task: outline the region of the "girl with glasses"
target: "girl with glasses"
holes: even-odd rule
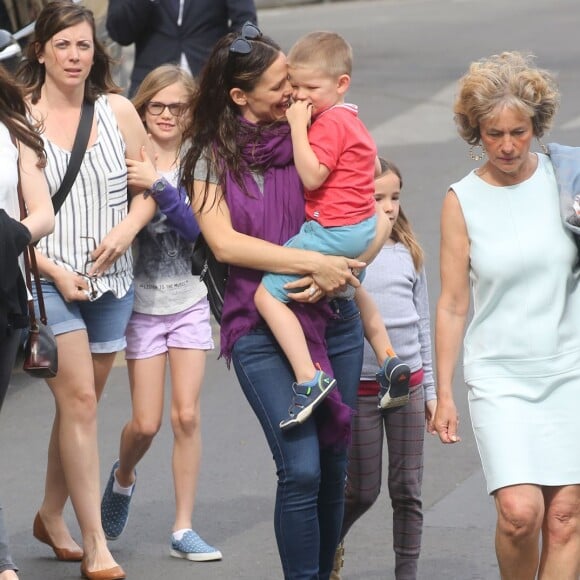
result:
[[[126,527],[130,503],[135,487],[137,464],[146,453],[161,425],[166,367],[169,363],[172,380],[171,417],[174,439],[172,461],[176,506],[176,512],[170,546],[171,556],[194,561],[220,560],[222,556],[219,551],[205,543],[192,528],[192,515],[201,455],[200,394],[207,353],[213,346],[207,288],[191,271],[192,244],[198,231],[193,214],[187,207],[188,227],[179,232],[169,225],[165,214],[158,210],[153,219],[138,235],[134,243],[135,263],[135,302],[128,326],[126,355],[130,381],[133,415],[122,431],[118,461],[114,463],[101,505],[103,526],[108,539],[117,539]],[[188,118],[188,107],[196,88],[192,75],[175,65],[163,65],[148,74],[134,96],[133,102],[149,134],[155,154],[155,165],[145,151],[139,160],[127,160],[129,184],[147,189],[159,201],[169,196],[178,196],[187,201],[186,192],[178,187],[183,131]]]

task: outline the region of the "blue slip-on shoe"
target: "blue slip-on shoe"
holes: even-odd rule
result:
[[[170,554],[172,557],[190,560],[199,562],[221,560],[223,555],[219,550],[209,545],[193,530],[187,530],[184,534],[181,540],[175,540],[172,535]]]
[[[376,375],[376,379],[380,386],[378,408],[385,409],[397,407],[405,405],[409,399],[409,384],[411,372],[409,366],[404,363],[396,356],[390,356],[386,360],[381,369]]]
[[[322,371],[318,370],[316,374],[314,384],[294,383],[292,386],[294,393],[291,406],[288,409],[289,417],[281,421],[279,425],[281,430],[285,431],[305,422],[311,415],[314,410],[327,396],[336,385],[336,380]]]
[[[131,499],[135,490],[136,478],[130,496],[113,492],[113,486],[115,478],[115,473],[119,465],[118,459],[113,465],[108,482],[102,497],[101,506],[101,514],[102,526],[107,540],[117,540],[124,530],[127,524]]]

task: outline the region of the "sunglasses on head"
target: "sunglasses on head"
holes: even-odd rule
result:
[[[229,51],[236,54],[243,54],[241,55],[249,54],[252,50],[251,40],[256,40],[262,37],[262,33],[256,25],[248,21],[243,25],[239,36],[235,38],[230,46]]]

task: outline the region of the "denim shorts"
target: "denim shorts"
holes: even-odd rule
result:
[[[126,352],[126,359],[143,359],[166,353],[169,348],[177,348],[203,350],[210,350],[214,348],[210,318],[209,302],[205,296],[192,306],[178,313],[162,315],[152,315],[133,312],[129,321],[126,332],[127,345]]]
[[[126,345],[125,335],[126,327],[132,311],[134,298],[133,285],[123,298],[116,298],[112,292],[107,292],[95,301],[66,302],[53,283],[42,281],[42,288],[47,317],[54,334],[58,335],[79,330],[86,330],[88,335],[90,349],[91,353],[113,353],[123,350]],[[32,288],[37,311],[36,289]]]

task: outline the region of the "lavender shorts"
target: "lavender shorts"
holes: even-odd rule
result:
[[[133,312],[129,321],[126,332],[126,346],[125,359],[145,359],[165,353],[171,348],[210,350],[214,348],[208,299],[204,298],[189,308],[178,313],[165,315],[152,315]]]

